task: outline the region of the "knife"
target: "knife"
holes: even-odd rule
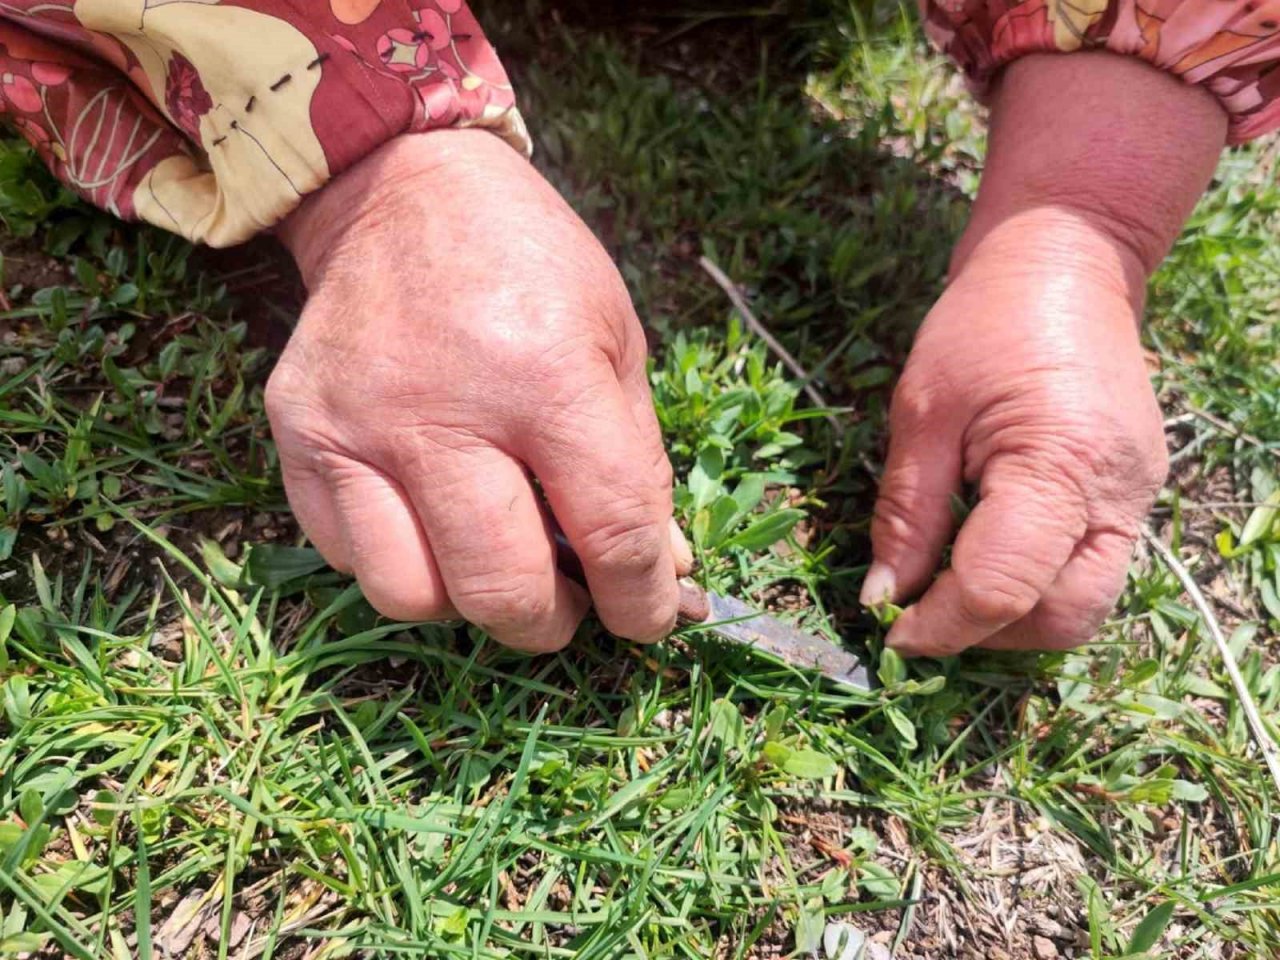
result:
[[[872,683],[866,666],[859,657],[821,637],[799,630],[779,619],[752,608],[738,599],[707,591],[691,580],[684,578],[679,581],[678,622],[680,626],[702,629],[729,643],[764,652],[792,666],[817,672],[838,684],[861,691],[871,691]],[[586,580],[581,563],[562,533],[556,532],[560,570],[585,588]]]

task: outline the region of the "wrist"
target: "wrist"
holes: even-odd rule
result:
[[[456,190],[460,180],[492,175],[496,165],[527,165],[527,161],[489,131],[442,129],[424,133],[406,134],[393,138],[309,196],[277,227],[277,235],[294,259],[308,288],[314,288],[335,253],[353,243],[364,242],[398,226],[397,210],[403,210],[407,197],[421,208],[424,190]]]
[[[956,250],[949,280],[953,284],[960,280],[982,286],[997,297],[1003,284],[1023,286],[1030,280],[1045,288],[1047,298],[1056,290],[1066,296],[1083,288],[1125,299],[1135,317],[1142,314],[1149,270],[1134,245],[1118,235],[1112,226],[1070,206],[1043,204],[1006,212],[1003,216],[971,223]]]
[[[1014,239],[1040,250],[1057,243],[1060,257],[1081,262],[1087,255],[1101,258],[1093,270],[1123,284],[1131,298],[1163,259],[1210,179],[1226,137],[1226,114],[1214,98],[1201,88],[1189,86],[1140,60],[1104,53],[1076,53],[1069,56],[1035,55],[1020,59],[1008,67],[993,100],[988,155],[982,184],[968,227],[953,259],[953,276],[966,268],[967,259],[980,249],[1002,248],[1008,256],[1021,254]],[[1079,244],[1080,250],[1062,248],[1063,243]]]

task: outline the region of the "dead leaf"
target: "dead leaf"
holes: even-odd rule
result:
[[[154,939],[154,947],[160,957],[183,957],[198,932],[212,914],[215,906],[207,891],[197,887],[187,894],[175,907],[158,931]]]

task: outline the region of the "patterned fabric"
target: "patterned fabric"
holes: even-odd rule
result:
[[[56,174],[87,199],[123,217],[138,217],[214,246],[235,243],[277,223],[309,193],[395,135],[449,126],[484,125],[527,153],[529,142],[504,70],[464,0],[0,0],[0,108]],[[980,96],[1001,66],[1027,53],[1103,49],[1138,57],[1215,93],[1231,116],[1231,140],[1242,141],[1280,127],[1280,0],[920,0],[930,37],[959,62]]]
[[[1280,0],[919,0],[930,38],[961,65],[977,95],[983,96],[1000,66],[1029,53],[1101,49],[1138,57],[1192,84],[1202,84],[1217,97],[1230,117],[1230,140],[1235,144],[1280,128]]]
[[[235,243],[277,223],[309,193],[386,141],[404,132],[463,125],[488,126],[525,152],[529,145],[505,73],[464,0],[0,0],[0,108],[56,174],[87,199],[123,217],[141,218],[197,240],[220,246]]]

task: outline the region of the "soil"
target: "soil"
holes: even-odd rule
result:
[[[852,829],[863,826],[880,838],[876,858],[900,876],[910,866],[919,892],[915,908],[849,916],[881,947],[902,939],[894,957],[924,960],[1048,960],[1088,956],[1087,930],[1074,878],[1089,870],[1091,853],[1024,814],[1021,807],[991,799],[965,832],[946,837],[967,869],[965,885],[921,857],[899,821],[880,813],[818,799],[786,805],[779,814],[788,855],[797,875],[809,882],[838,867]],[[645,44],[645,54],[659,66],[699,84],[717,85],[724,71],[735,72],[735,55],[755,61],[755,40],[743,29],[721,30],[712,21],[697,36],[676,34],[657,4],[612,2],[557,4],[556,18],[586,17],[601,25],[658,41]],[[237,317],[249,323],[251,344],[281,350],[305,298],[300,281],[287,256],[273,240],[265,239],[231,251],[200,251],[192,265],[225,277],[238,302]],[[56,569],[59,557],[79,557],[86,546],[99,557],[110,595],[154,574],[150,560],[157,553],[124,525],[105,535],[27,537],[19,549],[24,557],[39,552],[47,568]],[[183,550],[194,553],[202,536],[216,540],[233,559],[240,542],[295,541],[299,531],[286,513],[210,510],[172,521],[168,533]],[[1205,546],[1199,576],[1223,609],[1224,628],[1256,614],[1216,558],[1212,540],[1221,526],[1211,510],[1185,512],[1182,540]],[[1165,397],[1171,419],[1170,438],[1175,457],[1171,482],[1192,502],[1247,502],[1225,468],[1205,475],[1195,458],[1175,456],[1192,434],[1175,397]],[[197,915],[189,924],[167,923],[195,891],[175,891],[156,908],[156,928],[190,957],[216,956],[220,932],[214,916]],[[23,241],[3,243],[6,285],[32,290],[68,281],[66,266]],[[252,957],[253,931],[269,925],[276,908],[272,873],[242,891],[232,923],[233,948],[244,938]],[[782,582],[757,598],[770,610],[806,609],[813,602],[802,586]],[[789,925],[777,921],[749,956],[764,960],[790,955],[794,947]],[[375,692],[404,679],[394,668],[374,666],[350,682]],[[1230,845],[1230,824],[1197,824],[1207,843]],[[503,884],[509,907],[517,902],[527,864],[518,864]],[[274,956],[292,960],[307,954],[306,941],[285,942]],[[33,588],[10,579],[3,584],[6,595],[23,601]],[[619,683],[633,661],[618,657],[619,667],[599,682]],[[0,321],[0,342],[18,335],[12,322]],[[325,912],[330,903],[320,894],[308,922]],[[697,48],[717,50],[714,65],[696,55]],[[568,889],[551,892],[551,906],[569,900]],[[1156,532],[1166,533],[1167,515],[1155,513]],[[698,250],[697,236],[689,237],[688,253]],[[293,895],[300,899],[312,893],[300,887]],[[974,784],[975,789],[998,789],[1000,785]],[[821,535],[820,529],[799,531],[804,536]],[[1176,819],[1167,832],[1176,837]]]

